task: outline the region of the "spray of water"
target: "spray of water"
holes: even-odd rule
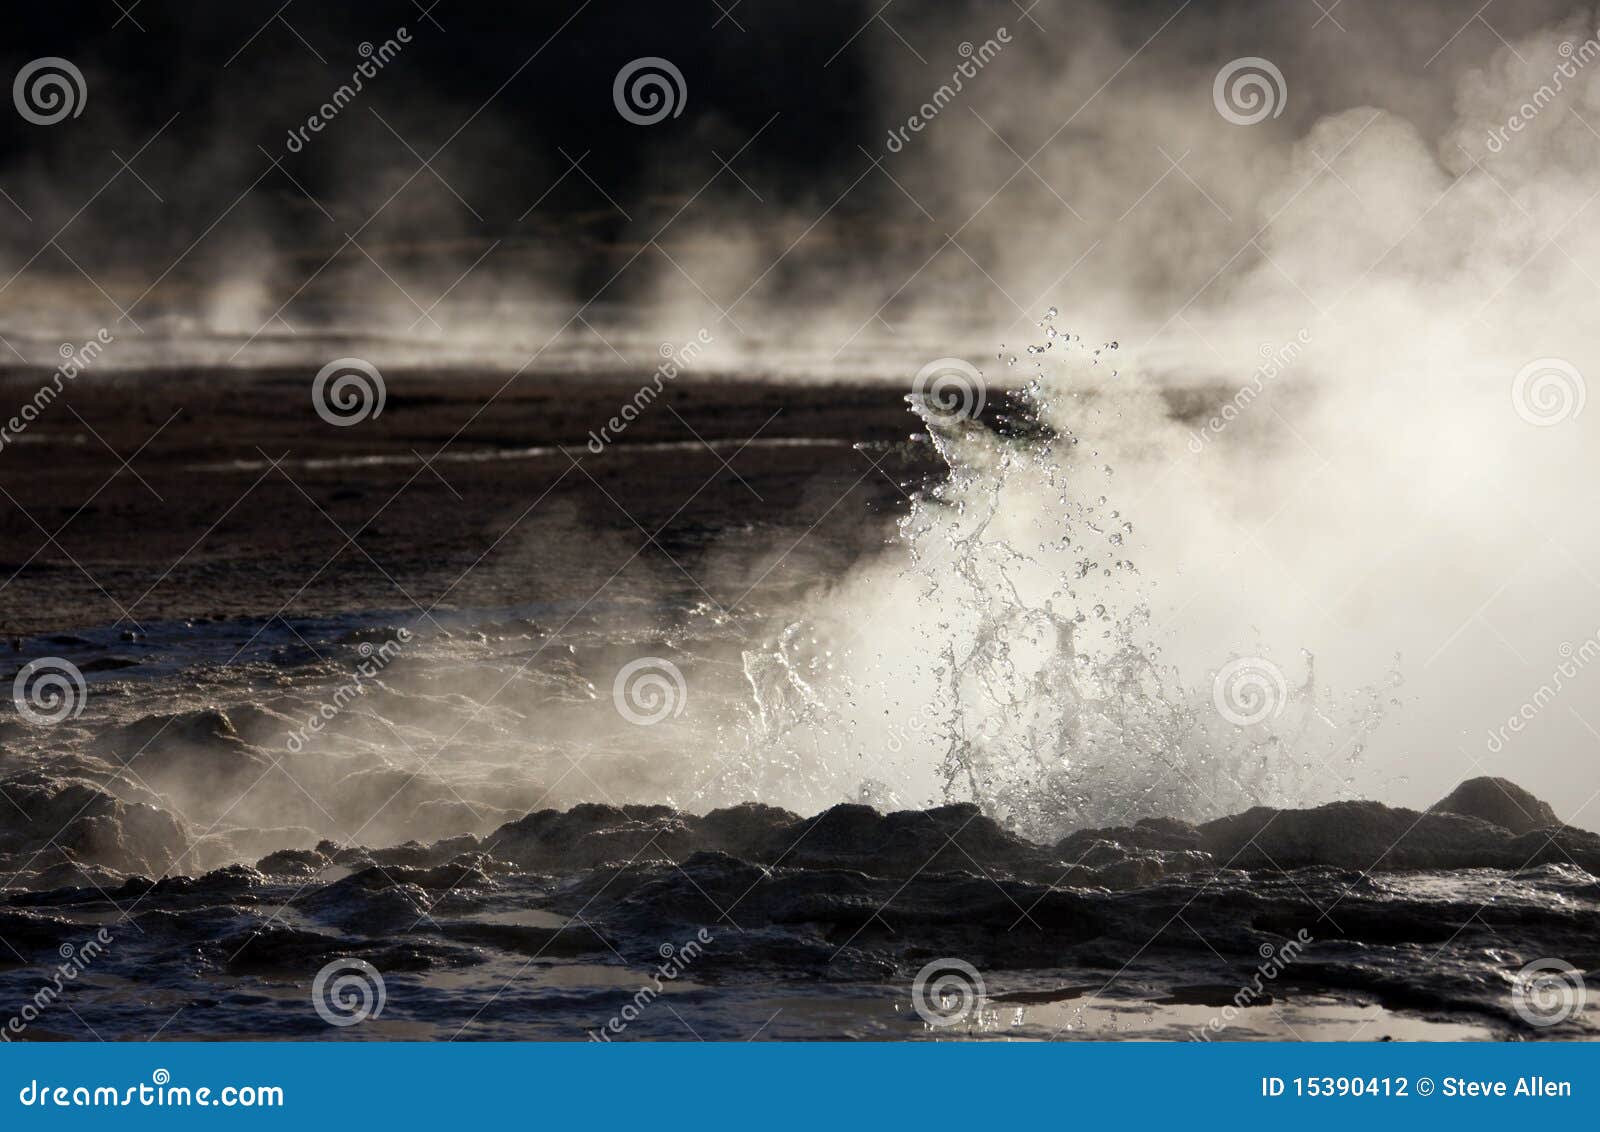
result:
[[[1117,342],[1093,346],[1057,325],[1054,309],[1039,324],[1045,341],[1026,347],[1032,373],[990,425],[969,413],[973,403],[920,390],[907,398],[924,431],[912,438],[935,449],[948,473],[910,500],[890,553],[816,596],[769,644],[743,654],[754,705],[747,741],[756,797],[783,799],[802,808],[852,798],[888,807],[968,800],[1011,828],[1039,837],[1151,815],[1202,818],[1261,804],[1302,803],[1338,795],[1392,700],[1393,675],[1344,698],[1318,685],[1310,653],[1281,664],[1269,655],[1221,657],[1197,684],[1164,657],[1164,627],[1151,611],[1158,581],[1143,574],[1133,559],[1134,519],[1114,493],[1115,468],[1072,423],[1090,403],[1114,418],[1115,390],[1135,383],[1112,368]]]

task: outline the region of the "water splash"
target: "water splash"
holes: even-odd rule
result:
[[[1365,738],[1393,703],[1389,689],[1379,685],[1342,698],[1317,685],[1312,655],[1300,654],[1289,675],[1265,653],[1248,659],[1278,674],[1266,684],[1266,710],[1219,711],[1218,693],[1229,656],[1197,687],[1164,658],[1164,628],[1151,613],[1156,581],[1143,575],[1130,556],[1135,523],[1107,493],[1115,468],[1067,425],[1061,402],[1095,396],[1108,378],[1098,362],[1118,344],[1092,346],[1054,326],[1054,310],[1041,323],[1065,347],[987,423],[952,413],[917,393],[906,398],[925,430],[912,440],[932,446],[948,471],[938,483],[913,495],[888,554],[820,594],[767,645],[743,654],[754,706],[748,735],[754,796],[804,807],[854,798],[889,808],[973,800],[990,816],[1033,837],[1050,837],[1086,825],[1127,823],[1149,814],[1202,819],[1262,804],[1302,804],[1341,795],[1365,749]]]

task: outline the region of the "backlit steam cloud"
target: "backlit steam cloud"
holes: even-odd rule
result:
[[[1503,47],[1479,27],[1430,60],[1458,26],[1458,14],[1408,12],[1381,26],[1374,13],[1353,11],[1337,53],[1342,74],[1291,35],[1216,34],[1224,52],[1273,54],[1287,84],[1288,113],[1242,126],[1210,97],[1226,56],[1153,44],[1103,91],[1104,59],[1127,57],[1108,17],[1080,22],[1071,41],[1040,34],[1005,58],[1008,97],[975,95],[965,132],[934,133],[902,172],[908,189],[938,183],[923,204],[956,233],[952,265],[968,257],[966,290],[995,298],[1010,329],[990,381],[1037,376],[1050,395],[1052,417],[1099,451],[1079,472],[1080,491],[1100,493],[1090,474],[1103,463],[1117,472],[1106,492],[1139,526],[1129,551],[1153,587],[1154,627],[1168,658],[1196,686],[1234,656],[1266,651],[1293,674],[1314,654],[1319,681],[1348,689],[1380,683],[1399,655],[1404,685],[1365,762],[1365,789],[1415,804],[1467,772],[1516,773],[1571,792],[1574,809],[1600,787],[1578,682],[1561,699],[1537,693],[1597,620],[1594,527],[1582,503],[1595,470],[1583,375],[1600,372],[1600,345],[1585,312],[1595,299],[1593,214],[1600,137],[1592,129],[1600,83],[1582,64],[1596,52],[1593,12],[1550,16]],[[1117,379],[1024,354],[1046,302],[1062,306],[1062,326],[1124,343]],[[1512,751],[1496,756],[1484,737],[1528,696],[1541,706]],[[1197,418],[1173,423],[1155,388],[1212,385]],[[1336,758],[1308,794],[1330,796],[1356,784],[1346,760]],[[953,286],[930,270],[902,293]],[[1031,504],[1044,517],[1060,507],[1043,494]],[[1531,362],[1544,365],[1537,382],[1518,376]]]

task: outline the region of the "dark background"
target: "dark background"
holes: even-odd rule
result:
[[[211,333],[266,341],[325,327],[452,336],[454,360],[522,359],[579,314],[605,334],[585,346],[636,367],[659,340],[682,341],[707,324],[761,367],[802,337],[826,358],[845,344],[970,317],[991,350],[998,325],[1114,291],[1128,298],[1109,324],[1131,337],[1139,308],[1158,307],[1152,330],[1227,263],[1223,281],[1260,263],[1236,251],[1261,219],[1263,186],[1281,177],[1281,153],[1324,115],[1372,106],[1402,118],[1442,150],[1462,81],[1513,38],[1580,10],[1560,3],[1215,2],[828,2],[592,0],[588,3],[195,3],[83,0],[10,10],[0,76],[48,54],[73,60],[89,86],[83,115],[46,128],[0,113],[0,329],[12,346],[5,360],[51,365],[54,345],[133,318],[140,328],[105,364],[151,364],[150,334],[183,346]],[[1211,110],[1211,76],[1244,51],[1269,56],[1291,80],[1282,116],[1244,131]],[[672,59],[688,84],[683,114],[647,128],[624,122],[611,101],[617,70],[641,55]],[[884,138],[953,74],[960,42],[982,43],[1004,25],[1013,42],[904,152],[888,153]],[[285,152],[286,137],[354,73],[360,42],[381,43],[404,25],[414,38],[301,153]],[[271,360],[230,348],[217,354],[231,363]],[[1084,269],[1061,284],[1064,268],[1092,251]],[[930,341],[931,357],[959,344]]]

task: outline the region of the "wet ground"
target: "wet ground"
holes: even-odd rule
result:
[[[319,846],[188,879],[80,885],[10,897],[0,915],[0,930],[18,956],[0,972],[0,995],[21,1007],[54,982],[62,983],[17,1038],[593,1039],[1123,1039],[1192,1040],[1577,1039],[1600,1034],[1600,1019],[1570,980],[1535,987],[1518,980],[1527,963],[1556,952],[1592,966],[1600,909],[1593,875],[1568,861],[1518,868],[1361,873],[1345,869],[1244,870],[1218,866],[1227,846],[1175,853],[1108,841],[1050,849],[1017,842],[966,807],[883,816],[848,806],[811,819],[750,806],[694,819],[667,809],[590,806],[563,814],[548,810],[475,839],[375,851]],[[1600,839],[1570,833],[1542,855],[1600,863]],[[81,970],[64,982],[51,976],[75,961]]]
[[[806,535],[796,555],[761,582],[779,586],[883,540],[885,527],[862,519],[903,502],[900,488],[933,470],[927,456],[902,445],[912,423],[901,386],[807,387],[761,382],[671,385],[597,455],[585,445],[637,395],[642,379],[430,372],[390,373],[383,412],[352,427],[333,427],[316,414],[305,371],[89,372],[0,452],[0,630],[8,636],[219,615],[336,615],[358,610],[480,608],[588,598],[621,566],[612,590],[737,599],[762,572],[708,558],[709,544],[729,532],[781,549]],[[48,375],[0,370],[0,404],[22,404]]]
[[[832,789],[813,762],[762,761],[772,722],[752,700],[749,653],[792,598],[878,551],[937,460],[913,443],[900,389],[798,390],[758,383],[679,387],[597,456],[585,440],[638,385],[447,374],[396,376],[382,417],[342,430],[318,419],[299,371],[215,381],[208,374],[91,374],[0,457],[4,684],[62,661],[81,676],[29,707],[8,699],[0,723],[0,1033],[9,1040],[124,1038],[477,1039],[1155,1038],[1172,1040],[1593,1037],[1598,1023],[1582,977],[1600,961],[1600,842],[1505,785],[1479,786],[1432,815],[1367,803],[1178,816],[1146,810],[1111,828],[1021,838],[971,805],[908,805]],[[638,727],[612,680],[645,652],[693,689],[692,706]],[[802,780],[823,803],[779,808]]]

